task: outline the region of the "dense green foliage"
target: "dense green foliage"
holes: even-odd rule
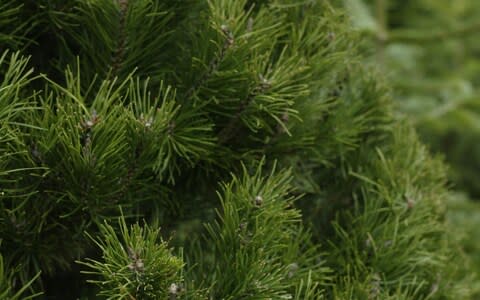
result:
[[[272,0],[268,1],[71,0],[31,2],[0,0],[7,22],[0,21],[0,206],[0,251],[3,257],[0,273],[0,292],[5,299],[42,292],[41,299],[360,299],[473,299],[476,289],[465,258],[445,221],[446,179],[443,164],[428,154],[411,127],[393,116],[390,93],[377,73],[361,65],[363,58],[357,53],[358,37],[350,28],[347,18],[327,1]]]

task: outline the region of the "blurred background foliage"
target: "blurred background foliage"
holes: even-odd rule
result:
[[[466,192],[473,198],[480,198],[480,4],[479,0],[345,0],[345,4],[357,29],[365,36],[365,49],[375,49],[374,53],[368,53],[367,60],[378,65],[387,76],[392,86],[399,113],[407,114],[415,125],[424,140],[434,152],[443,154],[451,167],[450,177],[454,186]]]
[[[342,4],[346,6],[353,24],[364,38],[365,62],[376,65],[389,81],[399,114],[407,116],[416,127],[424,142],[428,144],[432,152],[443,155],[450,167],[450,178],[453,189],[448,217],[453,226],[458,229],[458,237],[462,242],[463,247],[480,276],[480,142],[480,0],[344,0]]]

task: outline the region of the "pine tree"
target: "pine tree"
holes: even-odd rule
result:
[[[0,174],[1,226],[0,295],[6,299],[37,297],[41,299],[304,299],[468,299],[475,292],[465,260],[444,220],[445,172],[442,163],[428,154],[412,128],[392,113],[390,92],[377,73],[362,65],[357,49],[359,39],[349,26],[344,14],[327,1],[272,0],[268,1],[232,1],[102,0],[34,1],[0,0]]]

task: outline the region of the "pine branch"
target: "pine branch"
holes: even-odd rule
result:
[[[33,70],[29,68],[28,63],[29,59],[21,56],[20,52],[10,54],[8,50],[0,54],[0,68],[6,69],[3,75],[0,79],[0,121],[12,124],[16,121],[18,121],[17,116],[27,111],[36,109],[26,100],[30,97],[21,98],[21,92],[31,81],[36,79],[31,77]],[[30,126],[27,124],[23,124],[23,126]],[[20,123],[16,123],[16,125],[21,125]]]
[[[262,94],[270,88],[270,85],[268,81],[262,77],[260,78],[261,82],[253,90],[240,104],[237,111],[234,116],[230,119],[229,123],[218,133],[217,138],[220,145],[227,143],[234,135],[236,131],[240,125],[240,122],[242,115],[257,95]]]
[[[120,179],[122,186],[120,190],[116,196],[114,198],[112,202],[115,203],[121,203],[123,198],[124,199],[131,187],[132,186],[134,177],[137,170],[137,164],[136,160],[134,160],[132,165],[127,170],[127,172],[125,176]]]
[[[342,299],[421,299],[425,298],[466,299],[470,292],[457,278],[449,236],[441,220],[444,193],[443,168],[429,157],[414,135],[393,121],[388,92],[368,68],[355,66],[359,59],[355,51],[358,41],[345,29],[344,16],[324,1],[230,1],[74,0],[69,11],[46,11],[45,28],[63,26],[57,37],[60,70],[80,57],[76,75],[68,70],[62,85],[44,76],[45,93],[37,94],[30,86],[24,63],[6,63],[5,56],[0,56],[0,237],[6,264],[21,263],[18,274],[7,267],[6,281],[29,283],[40,268],[56,291],[62,267],[70,275],[76,272],[69,264],[88,253],[89,258],[81,261],[89,280],[99,286],[100,296],[109,299],[263,299],[317,300],[327,297]],[[129,225],[118,212],[118,205],[129,215],[144,215],[179,235],[169,243],[161,239],[158,226]],[[347,70],[349,79],[341,82],[342,91],[328,95],[341,70]],[[183,99],[177,100],[174,89],[160,84],[165,77],[181,85]],[[99,257],[90,256],[86,230],[99,249]],[[186,246],[185,267],[182,253],[176,256],[167,244]],[[224,184],[215,199],[215,184],[224,181],[230,171],[234,179]],[[39,59],[49,51],[45,44],[31,53]],[[92,80],[96,76],[121,78],[117,81]],[[38,6],[53,10],[50,0],[42,0]],[[197,234],[200,223],[207,222],[205,235]],[[193,212],[195,220],[186,221],[180,214]],[[53,298],[81,297],[79,292],[72,293]],[[119,219],[118,225],[103,222],[111,219]],[[138,67],[138,78],[128,75]],[[219,208],[215,219],[212,202]],[[0,267],[0,297],[3,291]],[[77,284],[69,281],[67,291]],[[149,85],[149,75],[157,95]]]
[[[263,176],[260,165],[251,176],[244,167],[242,176],[233,178],[232,182],[224,185],[220,194],[222,210],[218,212],[218,221],[206,225],[208,233],[203,245],[208,245],[209,252],[213,249],[212,261],[203,259],[195,262],[199,264],[198,274],[214,274],[208,278],[211,285],[212,297],[216,299],[230,298],[235,299],[251,298],[256,299],[289,299],[292,295],[295,286],[308,276],[312,276],[314,281],[319,282],[327,280],[329,271],[313,261],[315,250],[309,241],[309,234],[302,229],[299,220],[300,212],[292,207],[295,199],[290,193],[290,171],[275,172],[275,166],[269,175]],[[319,294],[320,290],[318,286],[314,293],[310,288],[309,293]],[[312,248],[302,246],[309,244]],[[309,249],[306,253],[302,249]]]
[[[30,22],[35,22],[32,20],[24,20],[19,18],[22,8],[26,5],[23,3],[19,4],[14,0],[8,1],[0,1],[0,53],[6,50],[4,47],[7,46],[17,48],[20,44],[20,42],[25,40],[25,36],[31,28],[28,27]]]
[[[83,1],[77,2],[71,11],[65,12],[55,11],[51,13],[55,15],[53,22],[63,30],[56,35],[61,44],[59,59],[55,61],[59,68],[63,70],[74,61],[76,57],[80,57],[83,82],[90,83],[96,77],[111,79],[118,77],[121,82],[137,69],[136,75],[144,78],[149,77],[158,85],[163,78],[164,72],[166,72],[163,60],[171,54],[170,49],[171,43],[170,36],[175,32],[172,28],[179,4],[168,5],[162,2],[154,1],[130,1],[126,0],[110,1]],[[78,24],[83,24],[79,28]]]
[[[127,35],[126,28],[126,17],[128,10],[129,0],[119,0],[120,10],[119,28],[118,37],[116,48],[114,51],[114,54],[112,58],[112,70],[109,76],[113,77],[117,75],[120,68],[124,59]]]
[[[153,98],[150,94],[147,80],[142,87],[139,80],[136,85],[132,83],[129,89],[129,98],[132,103],[132,109],[138,125],[134,133],[138,138],[137,145],[141,148],[138,159],[147,164],[141,168],[151,169],[160,178],[166,178],[173,183],[176,174],[180,172],[181,160],[192,166],[199,160],[209,161],[215,141],[211,135],[212,127],[205,118],[202,112],[195,109],[185,110],[176,102],[176,96],[170,87],[161,85],[157,93]]]
[[[40,278],[40,272],[38,273],[26,283],[23,286],[19,287],[16,278],[18,270],[14,268],[9,268],[4,264],[4,260],[2,255],[0,253],[0,299],[17,300],[28,300],[37,298],[43,294],[42,292],[37,292],[39,293],[32,292],[32,284]]]
[[[138,223],[128,227],[123,216],[118,220],[119,234],[112,226],[105,222],[100,228],[101,234],[100,239],[91,238],[102,252],[102,260],[86,259],[77,263],[87,266],[89,270],[81,272],[94,277],[88,281],[101,287],[98,296],[103,296],[109,299],[171,299],[175,299],[181,292],[182,279],[180,272],[183,266],[183,262],[172,254],[166,243],[161,238],[159,229],[154,229],[146,226],[142,228]]]
[[[232,33],[226,25],[222,25],[221,30],[225,38],[223,45],[219,51],[211,60],[208,65],[207,69],[199,79],[194,82],[194,83],[185,94],[185,98],[188,99],[192,98],[205,83],[217,71],[227,52],[234,44],[234,38]]]

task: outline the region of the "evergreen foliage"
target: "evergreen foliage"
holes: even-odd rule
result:
[[[165,243],[160,241],[159,229],[153,230],[147,226],[143,228],[136,224],[129,228],[122,217],[119,225],[121,237],[117,236],[115,229],[106,223],[99,228],[103,238],[96,243],[102,251],[102,261],[87,259],[87,262],[81,262],[94,271],[85,271],[86,274],[98,275],[103,279],[90,281],[99,285],[101,289],[99,296],[104,296],[108,299],[166,299],[169,294],[169,287],[173,287],[178,284],[180,270],[183,266],[182,261],[169,253]]]
[[[479,156],[478,141],[479,137],[478,94],[478,49],[477,34],[480,27],[478,17],[480,7],[478,1],[467,0],[461,1],[410,1],[380,0],[376,1],[346,0],[353,22],[366,38],[367,54],[365,60],[372,62],[386,73],[394,87],[397,110],[406,114],[418,130],[422,139],[436,152],[442,153],[450,164],[449,179],[457,191],[449,196],[450,218],[453,228],[458,228],[456,235],[461,236],[460,240],[479,275],[477,232],[478,216],[479,210],[477,205],[466,202],[464,193],[468,194],[472,200],[477,200],[479,193]],[[374,52],[370,50],[376,45]]]
[[[455,228],[456,232],[455,235],[462,246],[469,259],[471,268],[475,270],[476,274],[480,274],[480,257],[478,254],[480,251],[480,245],[478,242],[478,238],[480,234],[479,229],[480,219],[477,213],[480,211],[480,207],[477,201],[472,201],[466,197],[464,193],[456,193],[450,198],[449,207],[449,212],[447,215],[451,228]],[[477,280],[474,284],[478,286],[479,282]],[[478,287],[474,288],[478,291]],[[478,293],[477,291],[476,297],[478,297]]]
[[[2,255],[0,258],[0,299],[10,299],[14,300],[21,299],[32,299],[38,297],[42,293],[31,294],[27,296],[27,290],[32,283],[38,278],[40,274],[38,274],[32,278],[30,282],[25,283],[21,288],[17,290],[13,290],[14,283],[16,280],[15,276],[18,276],[17,271],[15,268],[5,266]]]
[[[29,2],[0,0],[10,21],[1,22],[0,47],[0,142],[0,251],[3,256],[0,286],[5,299],[13,299],[27,292],[42,299],[322,299],[472,299],[476,289],[462,253],[445,222],[445,172],[440,161],[429,156],[410,126],[396,119],[391,109],[391,95],[378,74],[361,64],[362,58],[357,52],[358,36],[351,30],[344,14],[327,1],[272,0],[268,1],[70,0]]]

